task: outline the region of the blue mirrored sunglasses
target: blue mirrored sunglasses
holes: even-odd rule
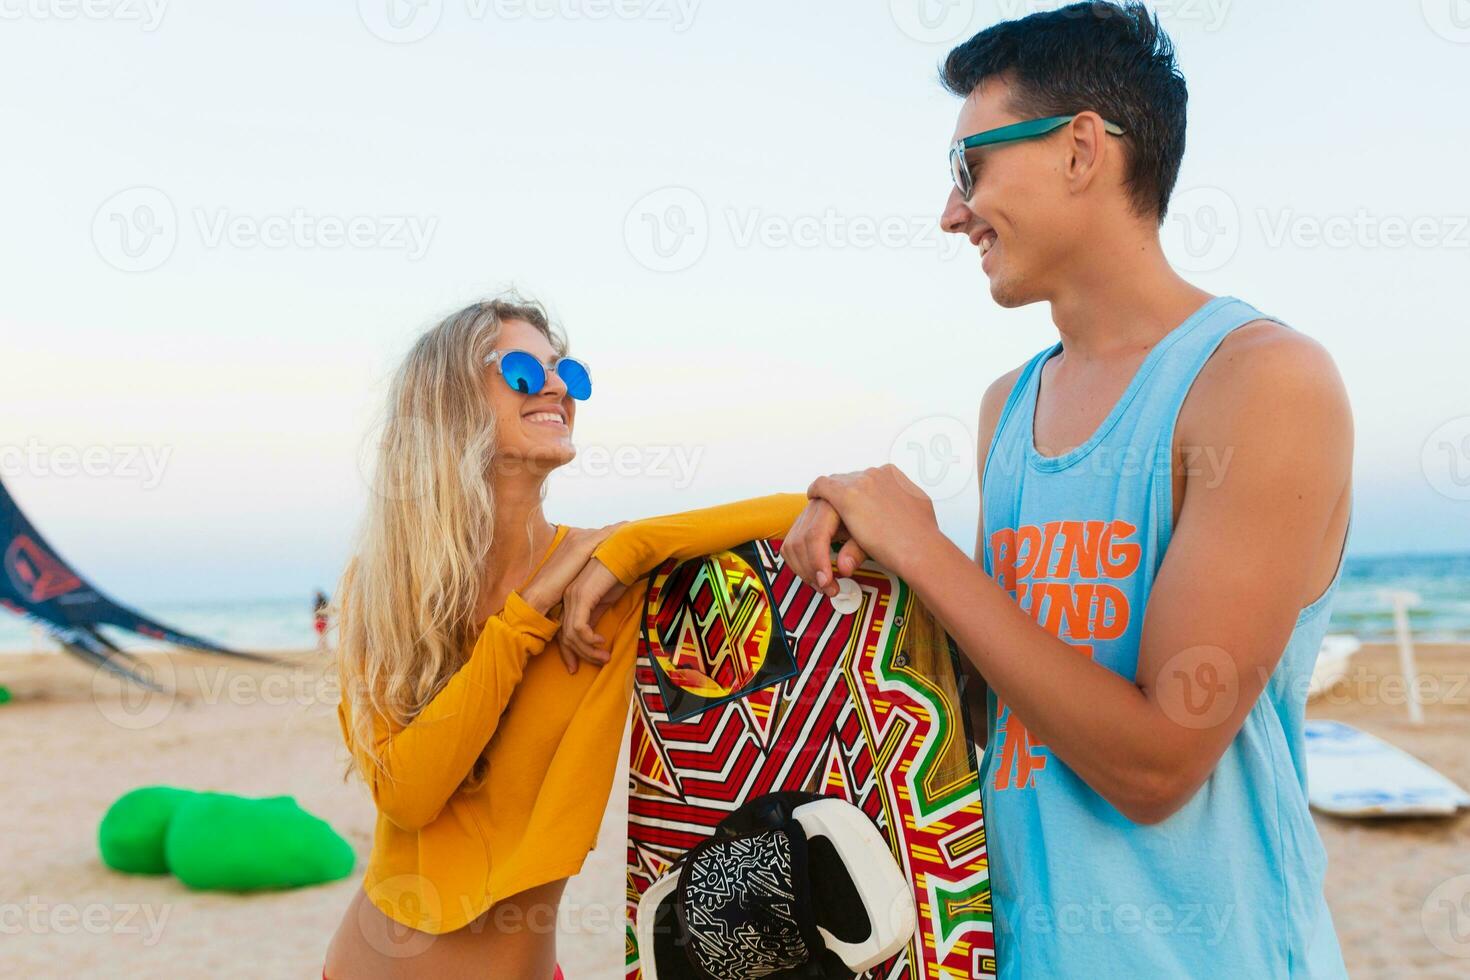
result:
[[[495,350],[485,358],[485,365],[497,364],[502,377],[511,389],[522,394],[531,395],[539,393],[545,386],[548,367],[532,354],[522,350]],[[556,360],[552,368],[566,386],[567,392],[573,399],[580,401],[587,400],[591,394],[592,386],[589,369],[582,361],[568,357],[563,357]]]

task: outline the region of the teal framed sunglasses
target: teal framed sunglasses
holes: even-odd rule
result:
[[[549,368],[531,353],[517,349],[492,351],[484,360],[485,365],[497,365],[502,378],[511,389],[525,395],[535,395],[544,388]],[[582,362],[572,357],[560,357],[550,367],[562,380],[570,397],[580,402],[591,397],[592,385],[589,368]]]
[[[955,141],[950,148],[950,161],[953,183],[967,202],[974,191],[973,175],[966,157],[966,151],[980,147],[1025,140],[1044,136],[1060,128],[1076,118],[1076,113],[1024,121],[981,132]],[[1104,130],[1115,137],[1125,134],[1124,128],[1114,123],[1104,120]]]

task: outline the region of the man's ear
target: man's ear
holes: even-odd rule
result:
[[[1094,111],[1084,111],[1076,116],[1067,126],[1068,150],[1066,173],[1070,189],[1074,194],[1083,193],[1100,174],[1108,151],[1106,143],[1107,137],[1103,119]]]

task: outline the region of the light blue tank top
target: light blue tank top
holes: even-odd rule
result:
[[[1326,855],[1307,807],[1303,728],[1306,691],[1342,569],[1322,596],[1303,609],[1268,685],[1209,779],[1179,811],[1155,826],[1130,822],[1026,731],[1023,722],[989,693],[987,750],[981,768],[1001,977],[1237,978],[1338,977],[1347,975],[1322,890]],[[1063,349],[1059,343],[1027,363],[1005,405],[986,460],[983,485],[984,568],[1043,626],[1122,677],[1135,678],[1144,608],[1172,534],[1172,443],[1177,414],[1199,370],[1229,332],[1264,315],[1242,301],[1224,296],[1208,302],[1153,347],[1105,421],[1086,442],[1060,457],[1042,457],[1033,446],[1033,419],[1042,364]],[[1224,461],[1199,458],[1193,465],[1208,467]]]

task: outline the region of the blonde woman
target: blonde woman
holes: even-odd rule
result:
[[[510,297],[475,304],[447,318],[418,340],[394,380],[373,497],[358,548],[339,589],[340,723],[355,768],[369,787],[379,813],[367,873],[328,948],[324,976],[337,980],[410,977],[556,978],[555,922],[563,888],[592,848],[615,771],[631,690],[642,590],[628,587],[668,557],[687,557],[786,531],[805,503],[804,495],[786,494],[608,528],[581,529],[551,524],[543,513],[544,480],[576,455],[572,440],[578,403],[591,394],[590,373],[570,357],[540,305]],[[563,601],[578,630],[561,635],[558,617]]]

